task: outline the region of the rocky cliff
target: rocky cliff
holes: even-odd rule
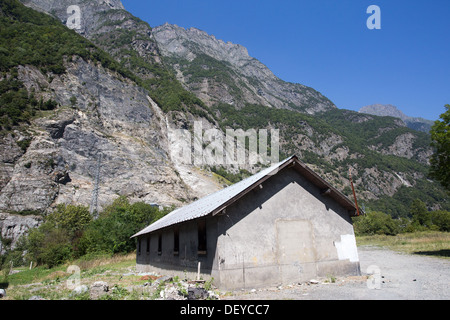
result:
[[[430,120],[427,120],[422,118],[412,117],[408,116],[396,107],[389,104],[385,105],[379,104],[369,105],[364,107],[359,110],[360,113],[382,116],[388,116],[398,118],[402,120],[405,124],[407,126],[412,129],[424,132],[429,133],[434,122]]]
[[[33,65],[18,65],[10,71],[2,73],[0,78],[1,84],[10,83],[23,88],[22,93],[27,92],[34,102],[50,101],[59,107],[53,110],[29,110],[35,115],[24,123],[2,127],[0,143],[0,203],[2,239],[12,237],[13,245],[26,229],[39,223],[42,216],[60,203],[90,206],[98,171],[99,187],[98,210],[109,204],[120,195],[125,195],[132,201],[142,201],[167,206],[179,206],[205,194],[205,189],[211,192],[222,187],[213,177],[198,170],[193,171],[185,170],[182,174],[189,177],[191,184],[187,185],[169,157],[167,116],[150,97],[148,92],[134,81],[109,68],[107,59],[105,65],[73,55],[66,57],[63,64],[64,72],[57,74]],[[101,6],[115,4],[100,2]],[[87,34],[92,30],[85,28]],[[51,3],[44,0],[41,4]],[[32,26],[31,20],[27,28]],[[201,190],[195,187],[201,185]]]
[[[240,45],[222,41],[204,31],[194,28],[186,29],[174,25],[167,24],[154,28],[152,32],[162,55],[173,68],[177,75],[177,79],[204,101],[210,106],[219,103],[224,103],[239,107],[249,103],[273,107],[290,109],[312,114],[331,109],[336,107],[331,101],[315,90],[300,84],[288,83],[276,77],[268,68],[255,58],[250,57],[246,48]]]

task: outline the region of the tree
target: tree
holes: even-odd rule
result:
[[[131,236],[169,212],[169,209],[160,211],[158,208],[145,203],[138,203],[130,204],[127,198],[123,196],[118,198],[110,205],[103,210],[98,219],[91,222],[86,228],[80,240],[79,245],[80,253],[84,254],[103,253],[112,254],[132,252],[136,247],[135,239],[130,239]]]
[[[73,257],[77,256],[76,246],[83,231],[91,221],[91,216],[87,207],[60,204],[55,211],[47,216],[44,223],[37,228],[31,230],[27,237],[25,246],[27,253],[27,258],[40,264],[44,264],[50,267],[58,265]]]
[[[412,226],[419,230],[422,228],[429,228],[432,224],[431,220],[431,216],[429,213],[425,203],[418,199],[417,199],[412,202],[412,203],[410,207],[410,214],[412,217]]]
[[[50,268],[60,264],[64,262],[72,257],[71,246],[69,234],[66,230],[59,228],[55,228],[53,223],[47,221],[36,229],[32,229],[28,235],[26,245],[27,251],[26,256],[28,260],[35,261],[39,265],[45,264]]]
[[[439,230],[445,232],[450,232],[450,211],[439,210],[431,213],[431,220],[434,226]]]
[[[440,116],[440,120],[436,121],[430,132],[431,136],[432,146],[436,149],[430,160],[431,167],[430,170],[430,176],[438,181],[448,190],[450,190],[450,104],[444,107],[448,110]]]
[[[91,221],[92,217],[87,207],[71,205],[59,204],[56,210],[47,217],[47,221],[54,223],[55,226],[64,229],[70,233],[68,234],[74,235],[78,232],[82,231]]]
[[[381,212],[373,211],[365,214],[365,215],[354,218],[354,227],[356,235],[373,235],[377,234],[382,235],[394,235],[398,234],[400,230],[399,222],[391,218],[393,217]]]

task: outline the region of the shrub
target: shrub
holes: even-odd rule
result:
[[[27,249],[27,256],[28,260],[36,261],[39,264],[44,264],[50,267],[58,265],[78,255],[77,244],[78,240],[86,226],[92,221],[90,214],[87,208],[82,206],[66,205],[62,204],[57,206],[56,210],[47,216],[44,223],[36,229],[31,230],[26,240],[25,248]]]
[[[39,228],[31,230],[27,238],[27,258],[32,261],[36,261],[38,265],[46,265],[50,268],[60,264],[71,258],[72,255],[70,239],[66,230],[55,228],[54,223],[46,222],[39,227]]]
[[[356,235],[373,235],[377,234],[392,235],[397,235],[400,231],[400,225],[399,221],[395,220],[390,216],[381,212],[373,211],[374,212],[369,212],[362,216],[354,218],[354,227]]]
[[[89,254],[102,252],[110,254],[127,253],[134,251],[136,247],[135,239],[130,239],[131,236],[158,219],[168,212],[167,210],[161,211],[157,208],[145,203],[140,203],[130,204],[128,200],[124,197],[119,197],[101,213],[98,219],[89,224],[80,240],[79,247],[81,254]]]
[[[439,210],[431,213],[431,219],[432,225],[436,227],[439,231],[450,232],[450,212],[441,210]]]
[[[47,217],[47,221],[51,222],[58,228],[64,229],[72,236],[76,233],[83,230],[92,220],[92,217],[87,207],[81,206],[70,205],[60,204],[54,212]]]
[[[100,253],[113,254],[124,254],[134,251],[136,247],[135,240],[129,238],[134,234],[148,225],[165,215],[170,210],[163,210],[145,203],[136,203],[132,204],[124,197],[120,197],[102,211],[98,219],[93,220],[87,207],[61,204],[57,206],[56,210],[45,218],[45,222],[39,227],[30,231],[24,242],[22,251],[27,251],[26,258],[40,265],[55,266],[65,262],[70,259],[78,258],[87,255],[95,255]]]

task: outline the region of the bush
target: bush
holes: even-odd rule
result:
[[[82,254],[102,253],[115,254],[120,253],[124,254],[134,251],[136,247],[135,239],[130,239],[131,236],[158,219],[169,211],[161,211],[157,208],[145,203],[140,203],[130,204],[128,200],[124,197],[119,197],[101,213],[98,219],[89,224],[80,240],[79,247]]]
[[[38,228],[31,230],[26,240],[25,248],[27,249],[27,259],[38,262],[36,264],[44,264],[50,267],[58,265],[78,255],[77,244],[78,240],[84,229],[92,220],[89,212],[87,208],[82,206],[67,205],[60,204],[54,212],[47,216],[44,223]]]
[[[51,222],[57,227],[65,230],[72,236],[81,231],[92,221],[92,217],[87,207],[81,206],[70,205],[60,204],[54,212],[47,217],[47,221]]]
[[[71,243],[67,231],[63,229],[57,229],[51,222],[46,222],[39,227],[39,228],[31,230],[27,238],[27,260],[35,261],[39,265],[46,265],[50,268],[60,264],[72,257]]]
[[[450,232],[450,212],[441,210],[439,210],[431,213],[431,219],[432,225],[436,227],[439,231],[448,232]]]
[[[99,219],[93,220],[87,207],[61,204],[57,206],[56,210],[45,218],[45,222],[39,227],[30,231],[26,239],[22,250],[27,252],[26,259],[51,267],[64,263],[69,260],[87,255],[94,255],[102,253],[111,254],[124,254],[134,251],[136,247],[135,239],[130,239],[131,236],[169,212],[169,210],[163,210],[145,203],[136,203],[132,204],[124,197],[119,197],[99,215]]]
[[[395,235],[400,232],[400,221],[392,219],[392,217],[388,215],[381,212],[374,211],[365,214],[365,215],[354,218],[354,227],[356,235],[376,235],[374,234]]]

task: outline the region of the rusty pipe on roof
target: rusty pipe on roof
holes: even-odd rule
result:
[[[351,186],[353,193],[355,203],[357,214],[357,216],[360,216],[359,208],[358,206],[356,194],[355,189],[353,183],[351,172],[352,168],[350,166],[349,171],[349,178],[351,185]]]

